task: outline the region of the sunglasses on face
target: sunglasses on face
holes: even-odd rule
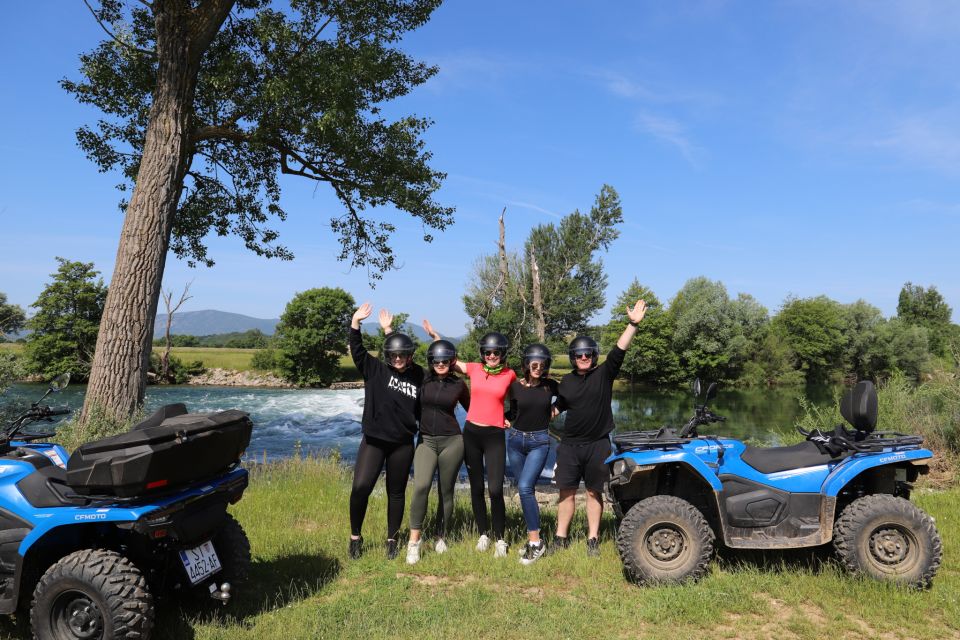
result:
[[[408,356],[408,354],[401,352],[392,352],[391,354],[389,351],[386,355],[387,359],[391,360],[406,359]]]
[[[575,354],[575,359],[592,359],[592,353],[579,353]]]
[[[531,361],[528,365],[530,369],[542,369],[545,367],[545,363],[541,361]]]
[[[434,366],[450,366],[452,360],[448,359],[444,359],[442,360],[434,360],[433,363]]]
[[[497,356],[500,357],[500,352],[496,350],[484,350],[481,354],[485,357]]]

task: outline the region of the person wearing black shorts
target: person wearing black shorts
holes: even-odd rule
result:
[[[611,453],[609,435],[615,427],[611,405],[613,383],[618,374],[628,348],[646,311],[646,301],[640,300],[631,308],[627,308],[628,324],[603,363],[598,365],[599,348],[595,340],[586,336],[578,336],[569,344],[569,356],[574,370],[561,379],[558,392],[557,409],[566,413],[563,436],[558,446],[554,479],[559,491],[556,534],[553,549],[561,549],[569,546],[568,531],[575,509],[575,496],[581,480],[585,483],[588,527],[587,553],[591,556],[599,555],[599,529],[602,513],[602,492],[609,475],[604,461]]]

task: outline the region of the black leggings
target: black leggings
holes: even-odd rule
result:
[[[463,434],[464,454],[471,490],[473,512],[479,532],[484,535],[490,531],[484,495],[484,463],[486,464],[487,480],[487,488],[489,492],[493,530],[496,539],[503,539],[505,526],[505,508],[503,492],[506,453],[504,428],[478,426],[470,422],[466,422]]]
[[[396,539],[402,522],[405,499],[405,491],[409,476],[414,453],[413,440],[401,443],[390,442],[364,435],[359,446],[355,465],[353,483],[350,499],[350,521],[352,535],[360,536],[367,508],[369,497],[385,463],[386,467],[386,490],[388,498],[387,521],[387,539]]]

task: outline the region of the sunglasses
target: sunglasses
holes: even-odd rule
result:
[[[391,360],[405,359],[410,355],[403,352],[386,352],[386,359]]]
[[[592,353],[578,353],[574,355],[576,359],[592,359],[593,356]]]
[[[532,369],[540,369],[545,368],[545,363],[541,361],[532,361],[527,365]]]
[[[452,361],[449,359],[445,359],[441,360],[434,360],[433,363],[434,366],[450,366],[450,365]]]
[[[496,356],[500,357],[500,351],[498,350],[485,350],[481,352],[484,357]]]

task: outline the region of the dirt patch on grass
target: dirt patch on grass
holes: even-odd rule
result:
[[[454,588],[466,586],[477,581],[476,577],[470,575],[459,577],[450,577],[444,576],[415,574],[398,572],[396,575],[397,579],[408,578],[414,580],[417,584],[429,587],[435,587]]]

